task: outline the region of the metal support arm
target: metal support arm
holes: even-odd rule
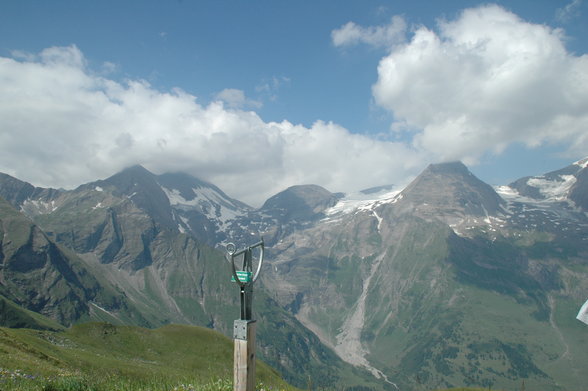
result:
[[[263,238],[258,242],[242,250],[235,251],[235,245],[230,242],[227,246],[228,257],[226,257],[231,265],[232,278],[240,287],[240,297],[241,305],[240,320],[252,320],[252,314],[253,285],[258,279],[263,262],[264,254],[264,243]],[[253,266],[252,251],[256,248],[260,249],[259,261],[254,275],[253,273]],[[236,258],[243,255],[243,261],[241,270],[237,270],[235,263]]]

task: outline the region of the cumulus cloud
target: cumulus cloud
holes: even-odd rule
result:
[[[337,47],[350,46],[362,43],[377,47],[389,47],[398,43],[404,42],[405,39],[407,26],[405,20],[400,16],[393,16],[388,25],[378,26],[362,27],[350,21],[338,29],[332,31],[331,36],[333,44]]]
[[[196,98],[180,89],[162,92],[154,89],[144,80],[115,81],[89,69],[83,54],[76,46],[47,48],[38,55],[0,58],[0,171],[40,186],[70,187],[109,176],[129,166],[139,163],[156,173],[183,171],[214,183],[233,196],[256,206],[275,193],[295,184],[316,183],[332,191],[351,191],[381,184],[403,182],[422,168],[422,157],[408,146],[390,141],[378,141],[364,135],[353,134],[335,123],[319,121],[308,127],[287,122],[265,122],[255,112],[235,109],[217,100],[204,105],[197,103]],[[225,90],[229,95],[239,90]]]
[[[379,62],[378,79],[372,89],[376,103],[392,112],[396,120],[393,129],[414,132],[413,147],[430,152],[433,159],[451,160],[459,159],[471,164],[488,151],[499,153],[511,143],[523,143],[531,147],[552,143],[564,143],[575,153],[588,149],[588,55],[577,56],[566,51],[563,31],[546,26],[525,22],[514,14],[494,4],[465,10],[455,20],[439,21],[437,31],[422,26],[415,29],[410,41],[395,47]]]

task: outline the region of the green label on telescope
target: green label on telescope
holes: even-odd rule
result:
[[[251,281],[252,277],[252,272],[246,271],[236,271],[237,277],[238,277],[240,282],[244,283],[248,283]],[[234,275],[233,275],[231,279],[231,282],[236,282]]]

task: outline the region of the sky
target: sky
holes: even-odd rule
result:
[[[257,207],[274,194],[296,184],[318,184],[333,192],[350,192],[381,185],[404,186],[429,164],[460,160],[477,176],[491,185],[503,185],[521,177],[549,172],[588,156],[588,0],[430,1],[321,0],[305,1],[259,0],[149,0],[57,1],[5,0],[0,2],[0,171],[40,187],[70,188],[109,176],[138,163],[156,174],[183,171],[215,184],[231,196]]]

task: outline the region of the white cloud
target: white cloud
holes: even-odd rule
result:
[[[102,64],[101,70],[103,74],[110,74],[114,73],[118,71],[118,65],[114,63],[107,61]]]
[[[256,108],[260,108],[264,105],[260,102],[246,97],[244,91],[237,89],[227,88],[216,94],[215,98],[227,104],[231,108],[244,108],[249,107]]]
[[[12,50],[10,54],[13,58],[23,60],[31,61],[35,61],[38,57],[34,54],[19,50]]]
[[[290,78],[282,76],[280,77],[273,76],[272,78],[262,80],[255,88],[256,92],[260,93],[263,96],[271,101],[276,101],[278,98],[278,93],[281,87],[290,83]]]
[[[582,3],[582,0],[573,0],[562,8],[556,10],[556,18],[559,22],[563,23],[567,23],[572,19],[576,17],[580,16],[580,7]]]
[[[259,205],[268,197],[294,184],[316,183],[332,191],[351,191],[381,184],[404,182],[422,168],[423,158],[409,147],[399,143],[375,140],[363,135],[352,134],[339,125],[319,121],[309,128],[287,122],[265,122],[254,112],[228,108],[218,101],[205,105],[198,104],[195,97],[179,89],[167,92],[156,91],[144,80],[115,81],[88,69],[83,53],[76,46],[47,48],[37,56],[21,56],[24,60],[0,57],[0,171],[40,186],[70,187],[109,176],[132,164],[142,164],[153,172],[184,171],[215,183],[233,196],[251,204]]]
[[[588,149],[588,55],[576,56],[567,52],[563,42],[563,31],[546,26],[528,23],[499,6],[489,5],[463,11],[455,21],[439,21],[437,32],[422,26],[415,30],[410,42],[396,47],[380,61],[378,68],[378,82],[372,87],[376,103],[392,112],[397,121],[392,128],[415,132],[413,143],[415,148],[430,152],[432,159],[459,159],[471,164],[487,151],[498,153],[511,143],[520,142],[532,147],[550,143],[565,143],[575,152]]]
[[[359,26],[353,22],[349,22],[338,29],[332,31],[331,36],[333,44],[338,47],[355,45],[361,43],[367,44],[371,46],[388,48],[399,43],[404,42],[407,28],[405,20],[400,16],[393,16],[389,24],[381,26],[377,26],[363,27]]]

